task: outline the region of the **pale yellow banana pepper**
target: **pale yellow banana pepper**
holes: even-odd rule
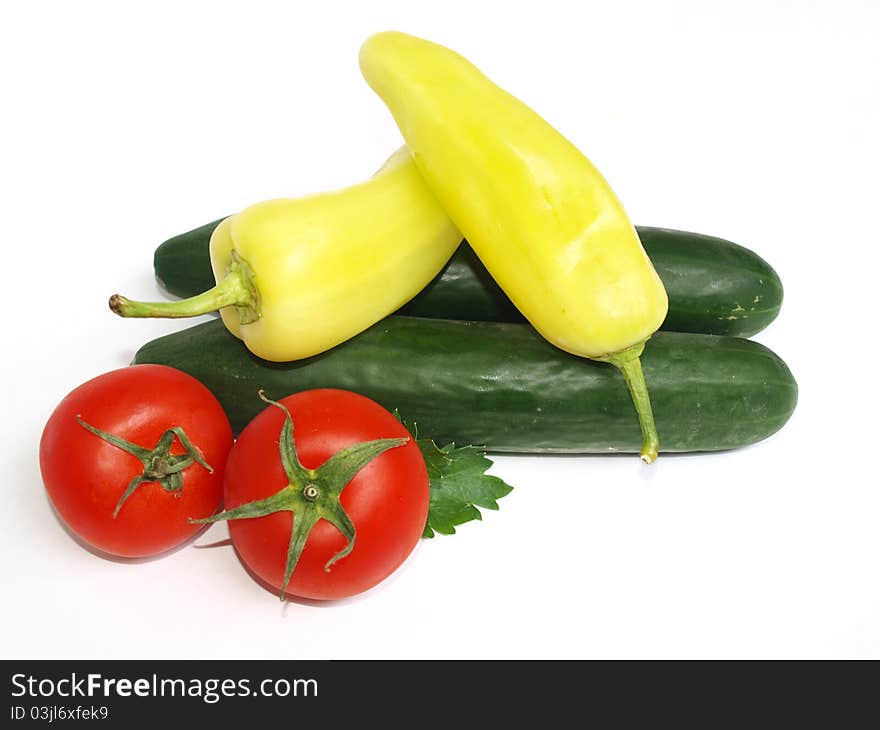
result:
[[[649,463],[657,457],[659,442],[639,358],[647,339],[659,328],[667,313],[667,294],[619,200],[598,171],[578,149],[530,108],[494,84],[465,58],[442,46],[398,32],[383,32],[369,38],[360,51],[360,65],[366,80],[390,109],[427,184],[500,286],[533,326],[551,343],[575,355],[610,362],[621,369],[633,398],[643,433],[642,459]]]
[[[110,299],[111,310],[125,317],[190,317],[219,309],[226,327],[257,356],[272,361],[290,361],[315,355],[347,340],[409,301],[439,272],[461,242],[461,235],[420,177],[405,148],[400,149],[371,180],[340,191],[293,199],[280,199],[260,203],[224,220],[214,231],[210,245],[211,261],[217,285],[206,293],[175,302],[149,303],[132,301],[116,294]]]

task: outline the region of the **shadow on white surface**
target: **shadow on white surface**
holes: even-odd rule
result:
[[[143,557],[125,557],[106,552],[87,542],[73,531],[58,514],[44,490],[44,501],[56,522],[67,535],[80,547],[95,556],[115,563],[136,565],[155,562],[191,546],[211,525],[207,524],[201,527],[195,534],[179,545],[154,555]]]

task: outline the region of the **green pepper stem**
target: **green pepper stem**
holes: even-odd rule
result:
[[[649,394],[642,369],[640,359],[645,343],[640,344],[598,359],[611,363],[620,370],[628,387],[639,421],[643,439],[640,457],[646,464],[652,464],[656,459],[659,452],[659,438],[654,420]]]
[[[109,302],[110,309],[120,316],[128,318],[180,318],[197,316],[214,312],[224,307],[233,306],[238,310],[242,324],[252,322],[259,318],[259,300],[252,276],[248,268],[240,258],[234,254],[224,277],[211,289],[195,296],[172,302],[146,302],[131,300],[118,294],[111,295]]]

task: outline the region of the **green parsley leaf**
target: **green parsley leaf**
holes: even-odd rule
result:
[[[417,427],[400,419],[416,440],[425,461],[430,481],[430,507],[426,526],[422,538],[431,538],[437,533],[450,535],[455,533],[455,526],[471,521],[483,519],[478,508],[498,510],[497,500],[512,492],[512,488],[498,477],[484,474],[493,463],[478,446],[457,447],[451,443],[439,448],[431,438],[419,438]]]

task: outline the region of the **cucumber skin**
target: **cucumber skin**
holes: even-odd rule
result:
[[[764,329],[777,316],[784,298],[780,278],[769,264],[749,249],[719,238],[670,229],[639,226],[637,230],[645,248],[665,286],[669,297],[669,313],[661,328],[665,330],[748,337]],[[465,240],[441,273],[397,313],[413,316],[452,319],[509,322],[524,321],[522,316],[490,276]],[[220,219],[165,241],[154,253],[154,267],[157,279],[168,292],[181,297],[193,296],[214,286],[208,250],[210,236]]]
[[[154,270],[158,282],[169,293],[182,298],[186,298],[206,291],[216,284],[211,266],[209,247],[211,235],[223,218],[221,218],[166,240],[154,251]]]
[[[219,399],[237,433],[266,405],[256,395],[261,388],[274,400],[310,388],[340,388],[362,393],[417,425],[420,433],[440,443],[476,444],[495,452],[544,453],[638,452],[642,442],[638,422],[622,376],[613,366],[575,357],[550,345],[526,324],[473,322],[390,316],[354,338],[321,355],[290,363],[270,363],[255,357],[216,320],[148,342],[136,354],[134,363],[160,363],[183,370],[203,382]],[[642,358],[663,452],[712,451],[744,446],[764,439],[786,424],[797,402],[797,386],[786,364],[766,347],[745,339],[681,333],[658,333],[648,343]]]

